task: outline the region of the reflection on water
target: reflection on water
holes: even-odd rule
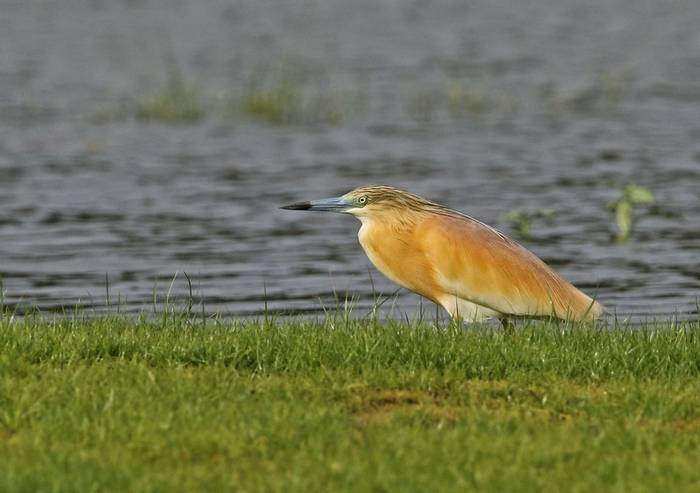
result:
[[[8,304],[58,310],[78,304],[104,306],[108,278],[111,297],[128,310],[141,310],[153,302],[154,290],[164,297],[176,272],[186,272],[209,312],[258,314],[266,304],[271,311],[318,312],[350,297],[361,314],[370,309],[376,293],[393,294],[395,287],[372,269],[357,243],[355,219],[335,215],[304,215],[278,210],[279,204],[336,194],[368,183],[384,183],[411,190],[473,215],[514,235],[515,229],[498,219],[509,210],[555,208],[556,215],[535,221],[526,245],[571,280],[620,314],[663,315],[695,311],[700,285],[700,114],[699,3],[673,3],[540,1],[515,9],[512,2],[404,4],[392,2],[211,2],[17,2],[3,7],[0,27],[0,267]],[[170,125],[119,113],[98,123],[93,118],[101,108],[130,99],[135,104],[165,81],[164,50],[174,52],[184,77],[197,83],[207,115],[199,121]],[[653,189],[658,207],[641,209],[631,242],[614,244],[614,225],[608,206],[631,181]],[[276,100],[277,83],[251,94],[250,80],[290,61],[303,76],[297,80],[299,94]],[[416,313],[419,299],[403,291],[382,306],[385,311]],[[350,99],[353,111],[318,114],[317,99],[324,109]],[[277,104],[296,105],[297,117],[274,118]],[[187,280],[181,274],[172,285],[173,298],[187,293]],[[243,102],[228,112],[234,94]]]

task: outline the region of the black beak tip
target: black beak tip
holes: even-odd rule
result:
[[[312,207],[311,206],[310,202],[306,201],[308,202],[302,202],[294,204],[284,206],[280,207],[281,209],[290,210],[308,210]]]

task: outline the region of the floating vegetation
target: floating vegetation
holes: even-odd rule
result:
[[[407,104],[407,110],[411,117],[418,121],[425,122],[431,121],[434,117],[434,115],[441,105],[440,99],[436,94],[431,91],[425,90],[418,90],[409,100]]]
[[[352,98],[318,83],[305,83],[302,69],[293,64],[287,64],[272,77],[259,75],[254,77],[242,93],[230,95],[224,105],[226,117],[247,117],[251,119],[277,125],[308,124],[324,124],[337,125],[343,122],[357,107],[357,98]]]
[[[637,205],[652,204],[655,202],[654,194],[646,187],[634,184],[628,184],[624,189],[621,197],[616,201],[610,204],[609,207],[614,216],[617,228],[617,233],[615,237],[617,242],[625,242],[631,237],[633,230],[635,221],[634,210]]]
[[[447,91],[447,104],[450,114],[455,115],[459,115],[465,112],[480,113],[486,110],[491,103],[491,99],[481,88],[468,87],[458,83],[454,82],[449,87]]]
[[[490,92],[479,86],[467,86],[456,82],[452,82],[447,89],[447,105],[449,113],[454,117],[460,117],[467,113],[477,114],[498,109],[516,109],[519,105],[519,100],[513,95],[501,92]]]
[[[559,113],[568,111],[579,112],[605,111],[611,112],[617,109],[630,85],[630,78],[627,72],[606,71],[599,74],[594,82],[584,87],[567,91],[563,91],[552,84],[545,86],[543,92],[549,110],[554,113]]]
[[[527,240],[532,239],[531,230],[531,224],[534,219],[548,218],[556,214],[556,210],[552,208],[544,208],[542,209],[518,209],[506,212],[500,215],[498,219],[509,223],[514,226],[520,238]]]
[[[329,84],[322,70],[318,71],[294,61],[282,64],[278,69],[254,73],[244,86],[233,87],[221,97],[201,93],[196,85],[187,82],[176,63],[170,60],[168,82],[163,87],[137,100],[126,98],[99,107],[89,118],[92,123],[100,124],[131,119],[172,124],[183,123],[195,123],[204,119],[211,108],[221,109],[218,114],[226,118],[247,119],[275,125],[339,125],[367,106],[366,94],[346,88],[338,90]],[[429,122],[438,119],[465,119],[495,112],[514,111],[528,104],[544,105],[551,113],[599,111],[611,111],[618,107],[629,86],[629,78],[625,72],[602,72],[592,83],[574,90],[563,90],[552,83],[543,88],[540,97],[533,103],[522,98],[518,94],[494,88],[487,84],[465,80],[449,80],[441,84],[425,87],[415,86],[404,93],[401,101],[409,117],[420,122]]]
[[[491,111],[516,108],[520,105],[516,97],[508,94],[489,91],[480,86],[466,84],[461,82],[454,81],[447,84],[444,88],[432,90],[423,89],[416,92],[409,99],[407,105],[408,113],[415,119],[419,121],[431,121],[438,114],[445,114],[454,119],[459,119],[471,115],[480,115]]]
[[[334,125],[339,125],[351,114],[357,111],[360,105],[359,97],[347,97],[341,94],[331,91],[319,94],[308,102],[304,108],[304,118],[307,122],[314,123],[324,123]]]
[[[134,115],[141,120],[169,123],[190,123],[200,121],[206,114],[199,92],[195,86],[176,79],[167,84],[162,90],[154,92],[136,104]]]
[[[615,110],[621,101],[630,84],[628,74],[617,72],[603,72],[598,78],[599,104],[605,109],[609,111]]]
[[[207,115],[206,106],[223,107],[223,116],[227,118],[245,118],[273,124],[320,124],[339,125],[361,105],[359,96],[351,97],[332,90],[309,88],[304,92],[300,83],[293,80],[284,80],[269,86],[262,85],[253,85],[239,95],[230,95],[208,101],[198,90],[196,86],[179,82],[169,84],[160,91],[154,92],[138,102],[124,100],[117,103],[103,105],[89,116],[89,122],[96,124],[102,124],[134,118],[144,121],[174,124],[181,123],[195,123],[200,121]]]
[[[327,91],[320,91],[314,94],[305,93],[299,84],[291,81],[287,81],[268,88],[254,88],[245,93],[239,98],[232,98],[228,104],[227,115],[232,116],[242,115],[252,119],[273,124],[325,124],[336,125],[341,124],[354,109],[351,101],[338,93]]]
[[[256,119],[278,124],[296,121],[300,119],[302,111],[302,97],[301,90],[298,84],[292,80],[284,80],[267,89],[256,84],[243,94],[239,101],[234,101],[234,105],[238,107],[241,113]]]
[[[97,124],[115,121],[121,121],[133,118],[146,121],[174,124],[198,122],[204,118],[206,113],[202,98],[196,85],[186,82],[175,55],[171,48],[167,47],[163,54],[163,60],[167,73],[167,84],[161,88],[152,92],[139,101],[123,100],[115,104],[103,106],[91,115],[90,121]]]
[[[98,125],[119,121],[123,121],[131,118],[134,113],[133,103],[123,100],[110,104],[106,103],[101,105],[88,117],[89,122]]]

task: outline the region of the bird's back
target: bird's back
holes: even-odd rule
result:
[[[563,278],[525,248],[494,229],[470,217],[407,192],[390,187],[372,186],[352,191],[366,200],[368,207],[356,209],[356,214],[363,223],[359,233],[360,242],[374,265],[393,281],[442,305],[454,316],[461,317],[465,311],[473,314],[475,319],[490,316],[554,317],[572,320],[595,319],[603,313],[603,307]]]
[[[522,316],[554,316],[558,318],[574,320],[594,319],[601,315],[603,307],[563,278],[527,249],[488,226],[459,213],[449,214],[429,213],[415,225],[413,235],[417,245],[428,259],[436,283],[445,293],[491,309],[505,315]]]

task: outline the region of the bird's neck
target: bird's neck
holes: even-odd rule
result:
[[[390,229],[395,231],[409,229],[415,226],[422,218],[422,214],[417,211],[403,211],[388,210],[384,211],[374,211],[370,214],[358,214],[356,217],[362,222],[362,228],[373,228]]]

